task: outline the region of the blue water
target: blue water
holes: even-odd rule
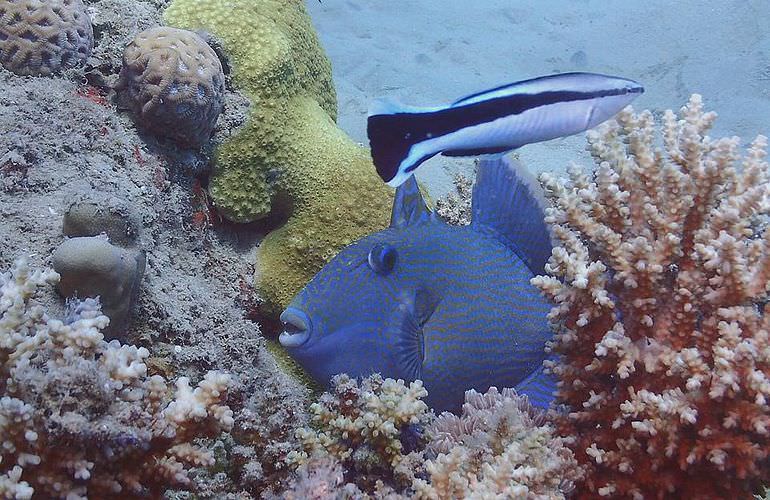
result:
[[[770,0],[695,1],[639,0],[551,0],[539,2],[516,0],[376,0],[356,1],[314,0],[306,2],[324,47],[332,61],[339,102],[339,124],[357,141],[366,142],[365,117],[369,99],[386,94],[416,105],[451,102],[457,97],[498,84],[554,72],[593,71],[625,76],[645,84],[646,93],[634,103],[638,109],[678,109],[693,92],[703,94],[707,108],[720,113],[713,135],[739,135],[747,142],[759,133],[770,134]],[[589,167],[584,151],[584,139],[580,136],[524,147],[519,154],[533,170],[562,170],[574,159]],[[435,158],[420,171],[420,179],[441,192],[445,190],[454,171],[467,169],[472,161]]]

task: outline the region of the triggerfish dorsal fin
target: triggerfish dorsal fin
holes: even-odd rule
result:
[[[535,275],[544,274],[544,267],[551,254],[552,244],[549,231],[544,219],[546,203],[542,189],[532,174],[519,162],[509,156],[499,155],[488,159],[482,159],[479,164],[472,196],[472,228],[482,232],[492,232],[516,253],[527,265]]]
[[[432,220],[431,213],[427,207],[421,193],[415,178],[412,175],[408,180],[398,187],[396,191],[393,207],[390,226],[400,228]]]

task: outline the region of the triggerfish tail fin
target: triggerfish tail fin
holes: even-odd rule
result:
[[[472,226],[482,232],[490,231],[498,237],[524,261],[535,275],[544,274],[544,267],[551,254],[552,246],[551,238],[545,220],[545,207],[547,206],[542,189],[532,174],[519,162],[510,156],[500,155],[480,161],[472,196]]]
[[[426,155],[421,155],[416,158],[410,158],[410,153],[414,145],[424,140],[430,132],[424,127],[429,126],[429,121],[421,114],[424,109],[404,106],[391,99],[382,99],[373,102],[370,108],[367,123],[367,133],[370,143],[371,155],[379,176],[391,187],[397,187],[403,183],[422,162],[435,155],[439,151]]]
[[[533,406],[543,409],[548,409],[554,399],[554,394],[557,388],[555,379],[552,375],[545,372],[545,368],[542,365],[515,387],[517,393],[526,395]]]
[[[400,228],[432,220],[431,213],[427,207],[421,193],[415,178],[412,176],[397,188],[391,216],[391,221],[390,226]]]

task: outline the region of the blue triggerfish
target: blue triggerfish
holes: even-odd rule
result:
[[[423,381],[429,393],[427,403],[437,410],[458,410],[468,389],[484,391],[491,386],[517,388],[538,406],[547,406],[552,399],[553,381],[542,370],[545,341],[551,336],[546,316],[551,306],[529,282],[534,275],[541,274],[553,248],[544,220],[542,191],[532,176],[515,160],[499,155],[481,160],[472,197],[472,223],[468,226],[452,226],[442,221],[428,210],[413,176],[396,190],[390,227],[352,243],[331,260],[293,300],[281,316],[285,330],[280,336],[280,342],[317,382],[327,385],[334,375],[342,372],[361,378],[377,371],[386,377]]]
[[[612,117],[644,91],[641,85],[629,79],[590,73],[564,73],[521,81],[466,96],[447,106],[424,108],[404,106],[388,100],[374,101],[369,111],[367,130],[373,161],[381,178],[392,187],[400,186],[421,163],[440,153],[446,156],[472,156],[510,151],[525,145],[583,132]]]

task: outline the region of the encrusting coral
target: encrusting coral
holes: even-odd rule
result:
[[[131,314],[138,296],[146,262],[145,252],[135,249],[120,247],[112,244],[106,235],[69,238],[57,247],[52,256],[52,266],[60,276],[58,287],[61,294],[68,299],[74,298],[99,297],[102,311],[110,318],[110,323],[102,330],[108,339],[124,339],[131,322]]]
[[[18,0],[0,2],[0,64],[7,69],[19,75],[50,75],[83,63],[91,53],[94,43],[93,28],[85,6],[81,0]]]
[[[487,393],[481,394],[474,390],[467,390],[461,416],[444,412],[425,430],[431,441],[428,450],[439,454],[426,462],[427,479],[415,479],[416,498],[429,499],[469,498],[476,499],[501,498],[566,498],[573,488],[573,480],[580,478],[580,470],[572,452],[565,444],[566,440],[554,435],[555,428],[548,423],[545,413],[533,407],[525,396],[520,396],[512,389],[498,390],[493,386]]]
[[[239,222],[250,222],[270,216],[285,223],[265,238],[258,249],[257,286],[268,313],[279,313],[297,292],[344,246],[365,235],[387,226],[392,199],[389,190],[377,176],[367,150],[353,142],[336,124],[336,99],[329,62],[321,48],[302,0],[174,0],[165,12],[166,22],[178,27],[209,32],[219,40],[232,68],[233,84],[250,98],[249,119],[238,133],[218,147],[210,187],[211,197],[225,218]]]
[[[662,116],[661,149],[652,112],[635,113],[629,108],[588,135],[589,149],[598,167],[592,177],[572,167],[569,182],[545,174],[541,179],[554,206],[547,215],[560,246],[555,248],[546,270],[551,276],[535,277],[532,282],[557,303],[549,317],[559,327],[552,349],[564,359],[550,368],[560,379],[556,400],[571,409],[561,423],[561,431],[576,438],[572,447],[588,475],[578,489],[581,497],[662,498],[748,498],[767,477],[770,448],[770,310],[767,305],[770,280],[770,227],[759,230],[770,211],[766,137],[758,136],[741,158],[738,138],[712,139],[706,135],[717,115],[704,112],[700,96],[693,95],[677,116],[669,110]]]
[[[122,68],[116,88],[121,104],[131,109],[139,125],[161,136],[169,137],[182,146],[198,147],[209,140],[224,103],[225,79],[221,62],[210,46],[198,35],[190,31],[167,27],[155,27],[139,33],[125,49]]]
[[[100,312],[98,301],[93,299],[70,303],[66,320],[51,319],[34,298],[42,285],[55,283],[60,277],[52,270],[32,270],[23,259],[16,262],[11,271],[0,276],[0,400],[0,497],[22,499],[36,497],[73,499],[157,496],[169,488],[193,489],[195,484],[188,474],[190,468],[212,465],[213,459],[210,453],[192,443],[196,438],[214,436],[233,427],[232,412],[225,403],[230,376],[216,371],[208,372],[195,389],[186,377],[178,378],[173,399],[165,379],[157,374],[148,378],[145,360],[150,355],[146,349],[104,341],[101,331],[110,320]]]

